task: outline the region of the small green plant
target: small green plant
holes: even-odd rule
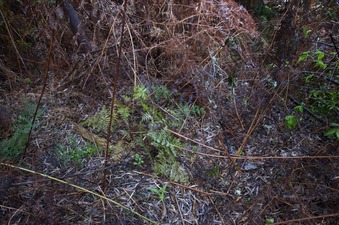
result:
[[[291,115],[287,115],[285,118],[285,124],[288,129],[292,129],[296,128],[297,124],[297,120],[295,116]]]
[[[304,105],[303,104],[301,105],[295,106],[294,109],[296,113],[303,113],[304,111]]]
[[[66,166],[67,166],[71,163],[72,163],[77,167],[83,167],[83,163],[86,158],[89,158],[99,151],[97,147],[93,144],[87,142],[84,146],[80,146],[78,142],[76,141],[76,137],[72,135],[69,139],[69,143],[67,144],[63,144],[57,145],[55,153],[56,153],[56,156],[61,164],[61,165]]]
[[[335,111],[339,111],[339,92],[335,90],[311,90],[310,93],[310,101],[312,101],[312,103],[311,107],[312,111],[322,117],[330,117],[335,115]]]
[[[36,106],[32,103],[25,103],[25,104],[21,113],[16,120],[14,124],[15,130],[13,135],[8,139],[0,142],[0,158],[11,161],[17,161],[25,150],[29,135],[32,125],[32,121]],[[42,114],[42,110],[38,110],[36,121]],[[37,127],[39,123],[35,121],[33,128]]]
[[[182,183],[188,183],[188,174],[182,165],[177,161],[177,157],[181,154],[181,149],[186,145],[177,138],[172,135],[168,130],[169,128],[174,129],[181,129],[185,121],[189,122],[192,119],[204,115],[205,112],[203,108],[195,104],[181,103],[183,102],[175,103],[175,93],[172,93],[165,85],[152,85],[151,89],[147,90],[143,85],[139,85],[134,88],[134,92],[133,96],[135,104],[139,110],[141,107],[141,122],[138,130],[144,131],[142,140],[158,151],[153,163],[153,168],[156,175],[162,176],[166,176],[171,180]]]
[[[110,117],[110,110],[103,106],[100,111],[92,116],[87,118],[84,122],[81,123],[81,125],[90,127],[95,130],[97,131],[101,131],[105,132],[107,129],[109,125]],[[113,123],[114,125],[117,119],[116,114],[113,114]]]
[[[276,11],[271,7],[270,6],[263,3],[262,3],[260,4],[259,4],[257,8],[256,8],[254,12],[255,16],[260,17],[263,21],[267,21],[272,19],[276,14]]]
[[[333,139],[337,141],[339,141],[339,124],[335,123],[331,123],[330,126],[331,128],[325,132],[325,136],[326,136]]]
[[[125,123],[126,124],[130,123],[129,122],[129,120],[131,113],[131,109],[127,106],[122,105],[119,107],[118,108],[117,112],[122,119]]]
[[[142,85],[135,85],[133,92],[130,96],[121,96],[125,103],[125,105],[117,101],[112,125],[117,135],[122,135],[121,139],[128,141],[130,149],[137,148],[147,154],[149,159],[152,163],[155,174],[161,176],[165,176],[174,181],[184,183],[188,183],[188,175],[184,167],[177,160],[181,153],[181,149],[185,147],[184,143],[170,133],[167,129],[184,130],[183,125],[205,114],[204,108],[196,104],[175,101],[176,93],[170,91],[165,85],[152,85],[149,89]],[[86,119],[81,125],[89,127],[93,129],[97,132],[105,132],[109,123],[110,111],[103,106],[101,111]],[[145,162],[137,152],[134,156],[134,165],[140,165]],[[139,132],[131,134],[127,126],[132,130],[136,130]],[[156,152],[156,154],[150,154],[150,151]],[[123,148],[127,148],[124,144]],[[115,148],[119,147],[115,145]]]
[[[164,202],[166,190],[168,185],[168,183],[164,183],[166,184],[162,187],[157,188],[153,188],[151,187],[147,189],[157,194],[160,201]]]
[[[216,164],[213,168],[213,169],[207,171],[207,175],[214,178],[219,176],[220,175],[219,166],[217,165]]]
[[[276,223],[274,222],[274,218],[266,217],[265,220],[265,225],[268,225]]]
[[[309,29],[308,30],[307,26],[303,26],[303,32],[304,38],[308,38],[309,34],[313,31]]]
[[[310,57],[313,61],[314,65],[314,67],[318,67],[322,69],[326,69],[327,65],[328,64],[325,64],[323,60],[325,55],[325,53],[319,50],[317,50],[310,53],[309,51],[304,52],[300,55],[298,59],[297,64],[305,61],[309,59]]]
[[[141,85],[138,85],[134,87],[134,89],[133,98],[137,101],[143,101],[147,100],[148,95],[149,93],[145,86]]]
[[[141,156],[140,154],[136,153],[134,156],[135,160],[133,164],[138,166],[143,164],[144,162],[144,161]]]
[[[298,105],[295,109],[296,112],[301,111],[305,107],[315,115],[320,118],[325,118],[331,124],[338,123],[339,99],[339,93],[337,90],[337,85],[339,77],[336,72],[339,68],[339,62],[336,53],[330,52],[326,52],[326,47],[325,50],[304,51],[299,57],[297,64],[305,61],[305,66],[308,70],[312,64],[313,68],[305,73],[305,83],[307,86],[306,97],[303,101],[306,103],[302,107]],[[337,131],[337,127],[331,127],[328,131],[324,131],[326,136],[336,139]],[[290,126],[293,126],[293,118],[289,117],[288,118]]]

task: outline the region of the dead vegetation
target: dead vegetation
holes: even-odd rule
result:
[[[257,20],[242,6],[232,0],[208,0],[128,1],[126,12],[121,1],[65,1],[73,6],[74,12],[63,1],[0,1],[1,17],[0,30],[0,104],[13,113],[13,118],[19,118],[27,101],[37,105],[42,92],[40,107],[43,111],[31,135],[28,148],[20,155],[18,162],[2,161],[35,171],[41,175],[2,164],[0,176],[1,221],[8,224],[146,224],[154,222],[161,224],[334,224],[338,217],[338,143],[324,136],[323,131],[329,127],[328,118],[318,119],[314,113],[305,113],[300,123],[293,129],[286,129],[284,117],[293,113],[295,102],[304,100],[308,86],[303,80],[303,70],[319,72],[311,63],[297,64],[299,54],[317,49],[336,52],[328,33],[338,41],[338,20],[326,17],[326,8],[338,7],[334,1],[327,1],[325,8],[318,8],[316,1],[279,3],[273,4],[277,11],[270,21]],[[103,149],[107,133],[104,128],[111,116],[102,107],[109,107],[112,96],[116,96],[114,124],[109,143],[111,148],[108,164],[105,190],[101,190],[105,157]],[[161,172],[156,163],[162,160],[163,153],[168,159],[175,155],[170,163],[186,178],[180,182]],[[332,84],[328,88],[337,87],[337,72],[334,68]],[[304,26],[313,32],[310,38],[302,37]],[[117,89],[113,90],[116,71],[120,71]],[[326,64],[335,63],[338,59],[334,53]],[[170,146],[171,153],[164,153],[161,145]],[[162,134],[165,128],[169,138],[151,135]],[[122,35],[123,15],[126,19],[125,29]],[[8,121],[1,121],[0,125],[8,126]],[[119,46],[122,42],[122,50],[119,58]],[[73,17],[81,22],[71,23]],[[252,6],[262,1],[252,1]],[[99,120],[92,119],[99,114]]]

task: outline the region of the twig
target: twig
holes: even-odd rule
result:
[[[261,160],[280,159],[284,160],[289,159],[324,159],[339,158],[339,156],[333,155],[326,156],[326,155],[305,156],[238,156],[232,155],[228,156],[222,155],[216,155],[199,152],[184,148],[179,148],[182,150],[184,150],[190,152],[194,154],[200,155],[208,157],[220,158],[225,159],[230,159],[228,158],[239,160]]]
[[[32,131],[36,118],[39,108],[40,104],[46,88],[47,84],[48,75],[51,58],[54,42],[54,30],[53,30],[50,44],[47,61],[45,71],[45,75],[43,83],[43,87],[37,103],[33,117],[32,122],[28,136],[27,142],[25,147],[24,154],[25,154],[27,149],[29,146],[29,140],[31,136]]]
[[[110,138],[111,134],[111,128],[113,121],[113,117],[115,102],[115,98],[117,90],[118,82],[120,75],[120,64],[122,52],[123,38],[125,28],[126,20],[126,15],[124,12],[126,12],[127,8],[127,0],[125,0],[124,3],[124,7],[123,9],[124,11],[122,17],[122,21],[120,39],[120,43],[118,51],[118,60],[116,64],[116,73],[114,78],[113,89],[112,97],[111,102],[110,118],[109,123],[107,130],[107,134],[106,147],[105,154],[104,171],[102,183],[102,191],[105,192],[106,184],[107,171],[107,167],[109,155]]]
[[[313,216],[306,218],[295,219],[291,220],[285,221],[274,223],[271,225],[289,224],[293,224],[297,222],[305,221],[310,220],[320,219],[332,217],[339,217],[339,214],[330,214],[326,215],[318,216]]]

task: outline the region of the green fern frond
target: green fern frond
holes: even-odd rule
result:
[[[14,134],[8,139],[0,142],[0,158],[13,161],[17,161],[20,156],[24,151],[29,137],[29,133],[31,129],[33,116],[35,111],[36,105],[29,103],[25,103],[24,107],[21,112],[14,124],[15,128]],[[43,111],[39,109],[37,113],[36,120],[41,116]],[[37,127],[39,123],[35,121],[33,128]]]
[[[152,85],[152,89],[156,92],[154,94],[155,100],[160,101],[158,100],[162,100],[164,99],[168,101],[168,100],[172,100],[171,95],[171,91],[164,85]]]
[[[146,113],[143,113],[141,120],[143,122],[152,122],[153,120],[153,116],[148,112],[144,112]]]
[[[155,163],[153,168],[156,174],[156,175],[163,176],[165,175],[166,176],[170,179],[176,182],[186,184],[188,183],[189,179],[188,173],[185,170],[176,160],[171,160],[169,161],[163,162],[159,162],[159,161]]]
[[[206,113],[204,108],[198,105],[194,104],[192,104],[191,110],[193,115],[196,116],[202,116]]]
[[[151,140],[151,144],[155,147],[160,148],[166,151],[167,151],[168,155],[171,155],[175,157],[177,156],[177,149],[183,146],[182,145],[182,144],[178,138],[173,137],[165,128],[161,130],[148,131],[147,135]]]
[[[117,111],[117,112],[125,123],[125,124],[129,124],[129,119],[131,112],[130,108],[126,106],[120,106]]]
[[[132,138],[130,132],[129,132],[126,130],[122,129],[118,131],[123,137],[121,138],[123,139],[130,142],[132,141]]]
[[[179,110],[185,118],[190,118],[191,111],[190,107],[191,108],[189,104],[185,103],[187,104],[179,104]]]
[[[143,101],[147,100],[148,96],[149,92],[148,94],[148,89],[143,85],[136,85],[134,88],[133,96],[134,100],[139,101]]]
[[[132,99],[130,96],[123,95],[122,98],[123,99],[125,103],[130,103]]]
[[[104,105],[101,110],[97,113],[92,116],[87,118],[86,120],[81,123],[82,126],[86,126],[92,128],[93,130],[106,132],[107,129],[109,125],[110,117],[110,110],[108,110]],[[117,116],[114,112],[113,117],[112,126],[116,123],[117,119]]]

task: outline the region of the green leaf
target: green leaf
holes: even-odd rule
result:
[[[313,31],[309,29],[305,26],[303,26],[303,33],[305,39],[306,37],[307,39],[308,35]]]
[[[309,52],[303,52],[301,56],[299,58],[297,62],[297,65],[299,63],[307,60]]]
[[[131,113],[131,111],[129,107],[125,106],[120,106],[122,107],[119,107],[117,111],[118,113],[126,124],[128,124],[129,117]]]
[[[313,79],[313,75],[308,75],[310,76],[307,76],[305,80],[306,80],[307,84],[308,83]]]
[[[134,87],[134,90],[133,97],[136,101],[137,100],[145,101],[147,99],[148,95],[148,91],[145,86],[141,85],[138,85]]]
[[[339,141],[339,124],[335,123],[331,123],[330,126],[333,128],[331,128],[324,133],[324,135],[330,138],[334,138],[335,140]]]
[[[313,53],[316,55],[317,55],[317,59],[319,60],[323,59],[325,55],[324,52],[318,50]]]
[[[168,185],[168,183],[164,183],[166,184],[162,187],[158,189],[159,188],[153,188],[151,187],[147,189],[157,194],[160,200],[163,202],[165,198],[165,195],[166,189]]]
[[[303,113],[304,109],[304,106],[303,105],[299,105],[295,107],[294,106],[294,110],[299,113]]]
[[[268,216],[265,220],[265,225],[269,225],[274,223],[274,218],[268,218]]]
[[[333,137],[337,139],[339,139],[339,129],[337,128],[334,128],[330,129],[325,132],[325,136],[329,137]]]
[[[297,123],[296,117],[292,115],[288,115],[285,117],[286,127],[289,129],[294,129],[296,127]]]
[[[322,60],[318,59],[319,60],[315,60],[315,67],[320,67],[322,69],[326,69],[327,65],[328,64],[325,64]]]

